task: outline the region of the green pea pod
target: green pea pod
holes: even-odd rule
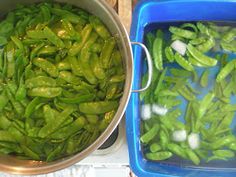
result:
[[[155,35],[152,33],[150,32],[146,34],[146,38],[147,46],[148,49],[151,54],[153,53],[152,50],[153,46],[152,48],[153,44],[153,43],[155,39]]]
[[[20,102],[16,101],[9,89],[7,89],[6,92],[9,99],[12,104],[12,105],[16,111],[18,115],[22,115],[24,112],[24,108]]]
[[[163,56],[162,52],[163,44],[163,32],[160,30],[158,30],[156,36],[156,38],[153,43],[153,50],[152,48],[153,53],[153,57],[155,66],[157,69],[158,70],[163,70]]]
[[[188,159],[188,157],[186,153],[183,148],[180,148],[182,147],[176,144],[170,143],[167,147],[169,151],[170,151],[174,154],[176,154],[176,155],[181,157],[185,159]]]
[[[200,160],[196,153],[193,151],[189,149],[186,149],[186,153],[188,157],[195,165],[199,165],[200,161]]]
[[[5,63],[5,67],[8,79],[9,78],[13,77],[13,76],[15,72],[15,58],[14,60],[15,51],[14,46],[12,42],[9,42],[6,47],[5,55],[6,59],[7,60],[3,63]]]
[[[178,36],[188,39],[195,39],[197,37],[196,33],[188,30],[182,29],[177,27],[171,26],[169,29],[170,32]]]
[[[99,102],[94,102],[82,103],[79,105],[79,109],[82,113],[89,114],[101,114],[114,110],[112,109],[116,109],[118,106],[119,105],[117,101],[97,101]]]
[[[44,101],[43,98],[37,97],[35,97],[27,106],[25,110],[24,117],[29,118],[27,117],[31,117],[30,116],[35,110],[38,105]]]
[[[235,68],[236,64],[236,60],[232,60],[226,64],[220,71],[217,76],[216,81],[219,82],[220,82],[228,76]]]
[[[45,27],[43,31],[44,35],[51,43],[60,48],[64,48],[65,46],[65,45],[61,39],[49,28],[47,27]]]
[[[171,68],[170,71],[171,74],[176,77],[191,77],[192,75],[192,73],[188,71],[181,69],[179,69]]]
[[[24,153],[33,160],[40,160],[41,159],[39,155],[31,150],[31,149],[24,145],[21,145],[21,147]]]
[[[94,74],[98,79],[104,79],[106,75],[105,76],[105,72],[102,66],[101,60],[99,59],[98,55],[97,55],[93,53],[91,56],[91,59],[90,64]]]
[[[55,149],[48,154],[46,161],[49,162],[54,160],[58,158],[57,156],[61,153],[64,147],[64,143],[63,143],[59,145],[55,148]]]
[[[50,56],[55,55],[55,54],[58,50],[58,48],[54,46],[46,45],[44,45],[44,46],[40,48],[37,52],[37,56]]]
[[[220,138],[213,142],[210,146],[212,149],[218,149],[225,146],[230,144],[231,143],[235,141],[235,137],[232,135],[227,135],[227,136]]]
[[[233,120],[234,116],[234,112],[230,112],[228,113],[227,113],[220,123],[216,130],[215,131],[217,132],[221,130],[230,126]]]
[[[183,24],[179,27],[184,29],[185,28],[189,28],[194,29],[192,30],[196,33],[198,33],[198,29],[195,24],[189,23],[185,23]]]
[[[15,97],[17,101],[21,101],[25,99],[26,97],[26,92],[27,92],[26,88],[23,78],[23,76],[20,81],[20,83],[18,89],[17,89]]]
[[[30,58],[31,60],[36,57],[38,52],[41,48],[45,46],[45,43],[41,43],[34,48],[32,50],[30,54]]]
[[[197,22],[197,26],[199,30],[202,34],[210,35],[209,28],[206,27],[208,26],[206,26],[202,23],[201,22]]]
[[[181,88],[177,90],[179,94],[183,96],[183,97],[189,101],[195,100],[196,98],[196,96],[191,92],[190,91],[187,87],[183,85],[184,86],[180,87]]]
[[[24,47],[22,41],[17,38],[18,37],[12,36],[11,35],[11,39],[14,43],[19,49],[22,53],[24,51]]]
[[[217,60],[214,59],[203,54],[198,50],[190,44],[188,44],[187,47],[188,50],[191,55],[200,63],[204,65],[210,66],[208,67],[215,66],[217,64]]]
[[[83,29],[81,33],[82,39],[80,42],[75,42],[71,48],[69,50],[69,54],[70,56],[74,56],[78,54],[81,50],[85,44],[89,37],[92,31],[92,26],[89,24],[87,24]]]
[[[98,17],[92,15],[92,16],[89,17],[89,20],[92,25],[94,29],[99,35],[101,37],[104,39],[106,39],[110,37],[110,34],[106,27],[105,27]]]
[[[26,88],[30,88],[43,87],[55,87],[56,85],[56,80],[55,80],[52,78],[45,76],[36,76],[38,77],[34,77],[26,80],[25,83]]]
[[[165,55],[168,60],[168,61],[172,63],[174,61],[175,57],[174,53],[171,47],[166,47],[165,50]]]
[[[169,159],[172,155],[172,153],[168,151],[158,151],[160,152],[150,153],[146,153],[145,156],[150,160],[164,160]]]
[[[162,150],[162,148],[159,144],[155,143],[152,143],[150,146],[150,150],[152,153],[157,152]]]
[[[56,66],[47,60],[42,58],[37,58],[33,59],[33,64],[39,67],[45,71],[51,76],[53,77],[57,77],[59,74],[58,70],[57,70]]]
[[[81,81],[81,80],[70,72],[68,71],[61,71],[59,74],[58,78],[60,78],[67,82],[75,85],[79,85]]]
[[[1,110],[6,106],[9,101],[8,97],[7,96],[5,89],[1,94],[0,97],[0,110]]]
[[[83,25],[85,24],[85,20],[78,15],[70,11],[59,8],[52,8],[51,11],[51,13],[61,17],[71,22],[71,23],[75,23],[78,24]]]
[[[34,88],[30,90],[27,92],[28,96],[35,97],[53,98],[61,95],[62,92],[62,88],[58,87],[37,87],[35,88]]]
[[[46,38],[46,37],[43,31],[41,30],[29,30],[28,32],[27,30],[27,35],[29,38],[36,39],[42,39]]]
[[[230,82],[229,82],[225,89],[223,91],[223,95],[227,97],[230,97],[232,92],[234,91],[234,82],[232,81]]]
[[[15,143],[16,141],[15,137],[8,131],[0,130],[0,141],[9,142],[11,142]]]
[[[97,80],[93,72],[89,63],[89,61],[91,54],[88,50],[89,49],[83,48],[81,52],[80,58],[81,62],[81,68],[84,76],[88,82],[92,84],[96,84],[97,82]]]
[[[198,38],[190,40],[190,42],[189,43],[193,45],[199,45],[206,42],[206,38],[204,37],[198,37]]]
[[[72,69],[72,70],[72,72],[76,75],[74,70],[73,70],[74,69],[78,67],[74,67],[73,69],[71,68],[72,67],[72,63],[74,62],[70,61],[71,60],[67,58],[61,61],[57,64],[57,69],[60,71],[67,70],[71,70]],[[76,66],[79,66],[77,64],[76,62]],[[81,72],[80,74],[82,75]],[[75,66],[74,64],[73,66]]]
[[[215,41],[213,37],[210,37],[207,41],[201,44],[196,47],[199,51],[203,52],[207,52],[215,46]]]
[[[83,117],[78,117],[75,121],[67,126],[60,129],[59,129],[51,135],[49,136],[53,139],[64,139],[78,132],[85,126],[86,122],[85,118]]]
[[[212,92],[209,92],[209,93],[205,95],[205,96],[202,100],[200,104],[200,105],[197,115],[198,113],[198,118],[200,118],[205,114],[207,109],[208,109],[210,104],[213,100],[215,96],[216,95]]]
[[[233,158],[235,155],[233,151],[229,150],[216,150],[212,152],[212,153],[216,156],[224,158]]]
[[[200,67],[206,67],[204,68],[208,67],[210,67],[206,65],[199,62],[199,61],[192,57],[189,57],[188,60],[192,65]]]
[[[202,75],[200,81],[200,85],[203,87],[207,87],[208,83],[208,79],[210,71],[209,70],[205,70]]]
[[[222,160],[227,161],[227,158],[215,156],[212,156],[208,158],[207,159],[206,161],[207,163],[213,160]]]
[[[76,104],[86,102],[92,101],[95,97],[94,94],[87,94],[89,95],[84,95],[76,96],[72,98],[59,98],[59,100],[65,103],[72,104]]]
[[[8,119],[5,115],[1,114],[3,115],[0,115],[0,128],[4,130],[9,130],[7,129],[11,126],[12,122],[9,120]]]
[[[52,133],[56,131],[60,126],[67,118],[70,114],[74,112],[74,108],[69,107],[67,108],[62,112],[58,115],[57,120],[58,121],[52,120],[45,125],[45,126],[40,129],[38,136],[42,138],[44,138],[48,136]]]
[[[184,59],[179,53],[175,53],[175,61],[182,67],[188,71],[193,71],[194,69],[194,68],[191,64],[191,63]]]
[[[232,151],[236,151],[236,143],[234,142],[233,142],[229,144],[229,149],[234,150]]]
[[[112,36],[112,38],[110,38],[106,40],[105,41],[105,42],[100,55],[100,60],[102,61],[103,67],[107,69],[109,66],[111,58],[112,52],[115,46],[115,40]]]
[[[162,72],[159,79],[156,87],[154,93],[156,95],[158,95],[158,93],[161,89],[163,82],[164,79],[167,72],[167,68],[165,68]]]
[[[159,132],[160,140],[160,144],[163,149],[167,149],[166,148],[169,142],[169,136],[165,131],[161,129]]]
[[[109,82],[112,83],[116,83],[123,82],[125,79],[125,75],[123,74],[121,75],[115,75],[110,78]]]
[[[140,137],[140,141],[143,143],[147,143],[153,139],[157,134],[159,130],[159,125],[157,124],[155,124],[151,129]]]
[[[223,50],[225,51],[232,52],[236,52],[235,45],[236,47],[236,41],[235,40],[229,43],[223,41],[222,40],[220,44]]]
[[[81,37],[79,33],[75,31],[75,30],[72,24],[66,19],[62,19],[61,21],[62,25],[68,34],[69,36],[70,34],[71,38],[77,41],[81,41]]]
[[[222,40],[228,43],[234,40],[236,36],[236,29],[234,28],[224,34],[222,38]]]

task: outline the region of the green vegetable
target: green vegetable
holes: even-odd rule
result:
[[[203,87],[207,87],[208,83],[208,78],[210,71],[209,70],[205,70],[202,75],[200,81],[200,85]]]
[[[145,92],[140,94],[140,104],[151,105],[151,114],[147,109],[147,114],[150,113],[150,118],[146,120],[141,120],[141,130],[140,141],[142,145],[144,156],[149,160],[172,160],[172,156],[176,155],[183,159],[190,160],[197,166],[202,162],[208,162],[214,160],[228,160],[235,157],[234,151],[236,150],[235,136],[232,126],[234,122],[236,106],[232,102],[235,96],[236,76],[236,60],[231,58],[235,51],[236,43],[236,31],[234,27],[228,26],[218,26],[212,23],[207,23],[198,22],[194,23],[184,23],[178,27],[170,26],[168,31],[157,29],[157,37],[151,32],[147,33],[146,38],[147,46],[153,57],[155,67],[151,87]],[[171,45],[174,40],[180,40],[187,44],[187,51],[183,56],[172,50]],[[172,134],[182,136],[182,142],[177,142],[172,138]],[[148,76],[147,72],[144,72],[141,85],[145,85]],[[115,93],[116,87],[109,88],[109,93]],[[182,119],[182,114],[184,114],[184,122]],[[219,71],[215,75],[214,71]],[[212,79],[212,74],[216,77]]]
[[[163,43],[163,34],[161,30],[158,30],[156,36],[156,38],[153,43],[153,50],[152,48],[153,54],[155,67],[159,70],[163,70],[163,57],[162,59],[163,55],[162,53]]]
[[[0,23],[0,133],[0,153],[22,157],[30,160],[51,161],[70,156],[83,150],[95,141],[99,135],[103,132],[115,116],[124,87],[125,75],[122,56],[117,45],[116,40],[110,33],[108,29],[99,18],[83,10],[67,4],[61,4],[49,2],[43,2],[26,6],[20,5],[14,10],[8,13]]]
[[[204,65],[206,65],[210,67],[211,66],[215,66],[217,64],[217,60],[214,59],[205,55],[204,55],[198,50],[190,44],[187,47],[188,50],[193,57],[200,63]]]

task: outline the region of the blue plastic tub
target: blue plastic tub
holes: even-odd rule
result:
[[[144,37],[145,33],[157,28],[158,25],[164,23],[168,23],[172,24],[177,22],[196,21],[205,21],[236,22],[236,1],[232,0],[155,0],[142,0],[136,7],[134,11],[131,30],[131,41],[144,42]],[[140,141],[140,113],[139,108],[140,102],[138,93],[132,93],[126,113],[126,119],[127,139],[129,151],[130,165],[135,174],[139,177],[166,176],[202,176],[200,177],[209,176],[213,176],[215,177],[222,176],[226,177],[231,176],[236,176],[236,165],[231,164],[236,164],[236,160],[229,162],[220,161],[220,162],[198,166],[194,166],[189,163],[189,165],[180,161],[175,163],[147,161],[143,156]],[[141,78],[141,74],[143,71],[143,57],[141,49],[138,47],[133,47],[134,59],[134,75],[135,77],[133,85],[133,89],[138,89],[140,86]]]

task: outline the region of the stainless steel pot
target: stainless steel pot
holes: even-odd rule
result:
[[[119,123],[124,113],[130,97],[132,84],[133,74],[133,58],[130,39],[128,35],[118,16],[114,10],[102,0],[56,0],[57,2],[68,3],[78,7],[82,8],[95,15],[99,17],[106,25],[109,29],[112,34],[118,38],[118,45],[123,57],[123,61],[125,68],[126,73],[126,77],[124,91],[122,98],[121,98],[119,107],[112,121],[104,132],[100,136],[96,141],[83,151],[72,156],[48,163],[44,162],[28,160],[21,160],[17,159],[12,156],[0,156],[0,170],[8,173],[17,174],[29,175],[38,174],[42,174],[56,171],[70,166],[78,162],[87,156],[92,152],[98,148],[108,138]],[[0,0],[0,9],[1,15],[5,14],[11,10],[15,8],[16,4],[30,4],[40,2],[40,0]],[[149,85],[151,81],[152,65],[151,61],[150,56],[145,46],[139,43],[133,42],[134,45],[140,45],[145,51],[147,58],[149,69],[149,79],[146,86],[139,90],[132,90],[135,92],[144,91]]]

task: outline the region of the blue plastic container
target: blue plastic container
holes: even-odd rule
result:
[[[161,23],[168,23],[192,21],[219,21],[236,22],[236,0],[158,0],[142,0],[136,7],[134,11],[131,30],[131,41],[144,42],[144,34],[149,31],[156,29],[156,26]],[[138,93],[132,93],[126,113],[126,124],[128,148],[129,148],[130,165],[135,174],[139,177],[166,176],[199,176],[203,177],[208,176],[212,176],[216,177],[221,176],[227,177],[236,176],[236,165],[229,165],[231,162],[225,162],[221,161],[222,164],[217,163],[210,166],[200,166],[198,167],[179,163],[156,162],[148,161],[143,157],[140,141],[140,113],[139,109],[140,105]],[[134,75],[135,77],[133,85],[133,89],[138,89],[140,86],[141,78],[141,74],[144,68],[142,59],[144,58],[140,47],[133,47],[134,59]],[[236,163],[235,159],[232,163]]]

